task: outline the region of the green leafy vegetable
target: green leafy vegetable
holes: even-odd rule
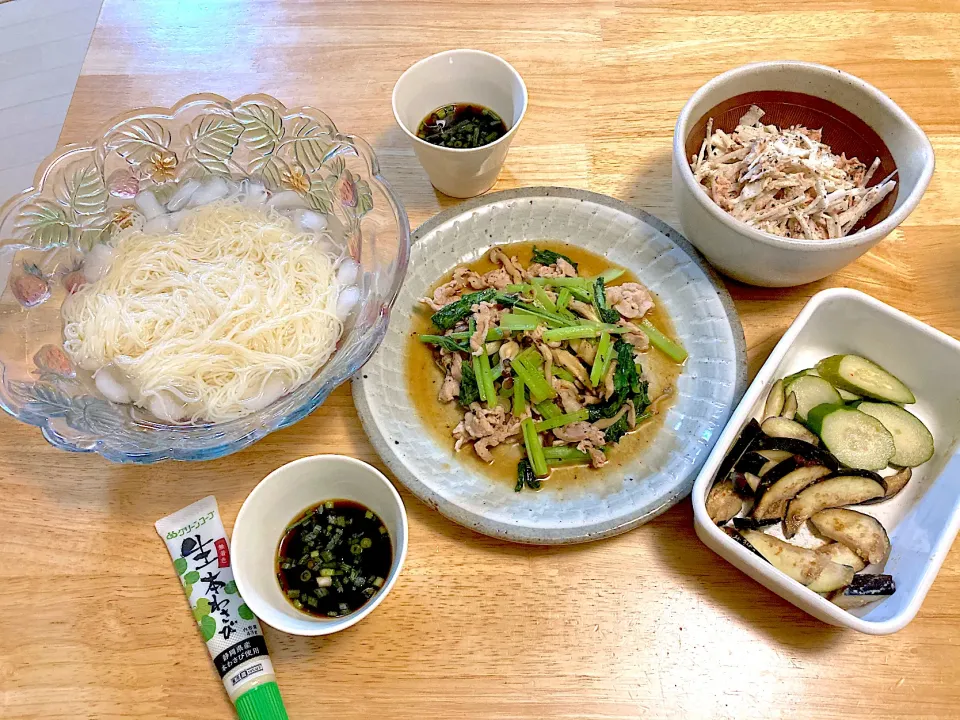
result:
[[[622,340],[618,340],[614,347],[616,353],[617,365],[614,374],[614,393],[606,402],[589,407],[590,423],[603,418],[612,418],[619,412],[623,404],[629,399],[633,399],[636,412],[640,414],[649,406],[648,383],[640,378],[639,371],[634,359],[632,346]]]
[[[589,411],[585,408],[572,413],[559,414],[551,418],[547,418],[542,421],[535,424],[535,428],[536,432],[542,432],[560,427],[576,422],[588,420],[589,415]]]
[[[618,312],[609,307],[606,297],[604,285],[604,276],[599,276],[594,283],[593,302],[599,317],[602,322],[612,324],[616,324],[620,321],[620,316]]]
[[[627,413],[624,413],[616,422],[607,428],[604,434],[607,443],[616,443],[628,432],[629,428],[627,417]]]
[[[578,269],[578,264],[569,257],[551,250],[543,249],[539,249],[534,246],[532,254],[532,262],[538,263],[544,265],[551,265],[556,263],[559,259],[563,259],[573,266],[575,270]]]
[[[472,364],[468,363],[463,363],[461,367],[461,375],[460,390],[458,400],[461,406],[468,408],[472,403],[481,401],[478,385]]]
[[[541,487],[541,482],[536,476],[528,460],[524,459],[518,463],[517,470],[517,481],[515,487],[515,492],[520,492],[525,486],[538,491]]]
[[[419,340],[425,343],[439,346],[453,352],[463,352],[470,353],[469,341],[457,339],[450,336],[430,335],[420,335]]]
[[[539,436],[535,428],[533,421],[529,418],[525,418],[521,423],[521,428],[528,459],[535,475],[538,477],[545,477],[549,472],[543,452],[544,450]]]
[[[494,289],[486,289],[481,291],[467,294],[457,301],[447,304],[431,316],[432,323],[441,330],[449,330],[472,314],[471,306],[484,302],[497,302],[499,293]]]
[[[664,335],[648,320],[642,320],[640,324],[643,331],[648,337],[650,344],[665,354],[675,362],[679,364],[684,362],[687,358],[688,354],[684,348]]]

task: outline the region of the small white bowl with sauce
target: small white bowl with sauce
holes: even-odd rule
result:
[[[457,49],[441,52],[418,61],[403,73],[394,87],[392,98],[393,111],[398,124],[411,141],[418,159],[436,190],[453,197],[466,198],[482,194],[494,185],[502,167],[511,141],[526,111],[528,99],[526,86],[516,69],[501,57],[479,50]],[[417,136],[417,131],[422,120],[439,107],[459,103],[477,104],[491,109],[503,119],[508,131],[494,142],[474,148],[448,148],[429,143]]]
[[[311,636],[331,634],[352,626],[367,616],[382,602],[393,586],[401,570],[407,552],[408,528],[404,505],[396,490],[386,477],[375,468],[359,460],[341,455],[316,455],[302,458],[282,466],[265,477],[244,501],[233,528],[232,547],[234,576],[241,596],[259,619],[274,628],[294,635]],[[288,526],[306,510],[328,500],[349,500],[365,506],[379,517],[387,529],[392,545],[392,563],[382,588],[369,600],[352,613],[336,618],[323,618],[298,610],[285,596],[277,577],[277,555],[280,543]]]

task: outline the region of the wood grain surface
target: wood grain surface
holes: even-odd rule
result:
[[[435,194],[392,117],[389,94],[398,75],[418,58],[442,49],[466,45],[498,53],[513,63],[528,83],[531,104],[496,188],[543,184],[585,188],[624,199],[677,224],[670,188],[670,142],[681,104],[701,85],[723,70],[754,60],[805,59],[840,67],[882,88],[925,129],[937,150],[938,168],[926,196],[904,226],[860,261],[822,282],[790,290],[760,290],[729,284],[745,327],[753,373],[810,295],[831,285],[857,287],[959,337],[960,218],[960,5],[934,0],[841,0],[795,3],[773,0],[423,2],[275,0],[106,0],[61,141],[88,139],[109,117],[133,106],[170,104],[189,92],[271,93],[287,103],[320,106],[340,125],[371,140],[414,225],[456,201]],[[265,632],[291,718],[844,718],[954,719],[960,715],[960,552],[953,548],[915,621],[894,637],[869,637],[823,625],[749,580],[698,542],[687,501],[646,526],[611,540],[570,548],[521,548],[483,538],[450,523],[402,491],[410,517],[410,550],[404,573],[383,606],[357,627],[321,640]],[[234,715],[191,618],[153,521],[207,494],[216,494],[228,531],[246,494],[269,470],[305,454],[338,452],[383,466],[365,438],[345,385],[312,416],[234,456],[208,463],[126,467],[50,449],[36,430],[0,417],[0,718],[230,718]]]

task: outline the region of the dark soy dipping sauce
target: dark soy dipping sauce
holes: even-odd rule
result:
[[[506,124],[496,112],[482,105],[467,103],[457,103],[439,107],[424,118],[419,125],[417,136],[427,142],[444,147],[462,149],[476,148],[494,142],[508,132]]]
[[[284,594],[295,608],[310,615],[321,617],[342,617],[359,609],[381,590],[392,566],[392,544],[386,527],[377,515],[361,504],[347,500],[330,500],[307,509],[291,522],[280,542],[277,560],[277,576]]]

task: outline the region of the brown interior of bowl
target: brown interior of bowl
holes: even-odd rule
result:
[[[844,154],[849,158],[857,158],[868,167],[877,156],[882,162],[868,184],[873,186],[888,177],[896,168],[892,155],[880,136],[865,122],[850,112],[827,100],[803,93],[783,91],[753,91],[733,97],[715,106],[701,117],[692,127],[684,143],[688,160],[699,152],[708,121],[712,116],[715,128],[731,133],[752,104],[766,111],[762,122],[783,128],[798,125],[814,130],[822,128],[822,142],[830,146],[836,155]],[[899,191],[899,182],[895,189],[878,205],[871,210],[851,232],[870,227],[884,220],[893,211]]]

